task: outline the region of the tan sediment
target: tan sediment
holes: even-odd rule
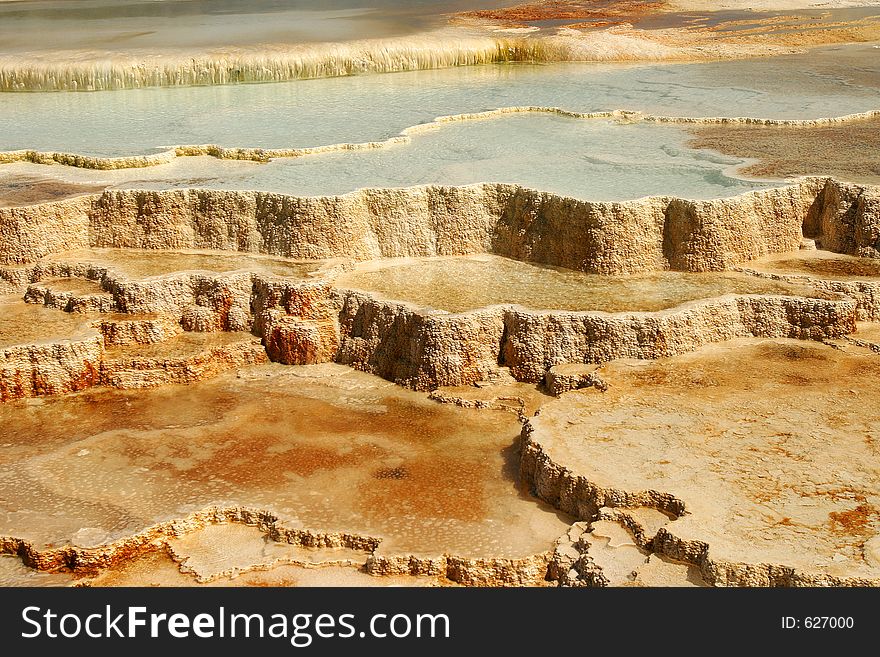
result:
[[[786,126],[736,125],[701,127],[692,130],[694,137],[688,144],[691,148],[711,149],[725,154],[757,161],[740,168],[739,174],[755,177],[782,178],[814,174],[820,171],[825,175],[841,177],[854,182],[872,184],[880,183],[880,120],[876,115],[851,122]]]
[[[31,564],[44,568],[65,567],[80,572],[100,570],[210,523],[241,522],[260,526],[271,540],[312,548],[345,548],[363,553],[363,570],[378,574],[394,569],[431,575],[438,567],[461,580],[499,584],[510,578],[509,569],[525,574],[516,564],[546,562],[545,553],[567,524],[563,516],[523,496],[514,485],[511,447],[519,431],[519,421],[505,414],[451,409],[377,379],[337,365],[297,368],[273,365],[245,368],[216,382],[131,393],[104,390],[2,407],[5,428],[12,417],[37,429],[5,434],[2,485],[6,500],[18,500],[15,513],[4,521],[5,551],[20,554]],[[12,489],[24,478],[35,483],[30,492]],[[227,568],[200,569],[206,577]],[[64,499],[65,513],[52,511]],[[239,569],[250,557],[235,558]],[[459,504],[456,496],[466,496],[468,504]],[[81,421],[67,422],[68,413]],[[113,483],[104,479],[112,469]]]
[[[749,30],[739,29],[728,29],[724,22],[715,27],[693,26],[682,29],[677,27],[646,31],[628,25],[611,28],[622,35],[646,38],[657,44],[670,48],[675,52],[684,52],[705,50],[714,54],[716,58],[726,58],[751,52],[753,57],[772,54],[776,50],[784,52],[788,49],[798,49],[803,52],[810,48],[834,44],[874,42],[880,37],[880,23],[875,16],[862,19],[844,22],[810,18],[783,26],[776,25],[774,19],[763,25],[760,19],[756,20],[757,27]]]
[[[54,201],[74,196],[102,191],[103,186],[86,184],[71,183],[34,176],[20,176],[12,179],[0,179],[0,207],[8,207]]]
[[[355,264],[335,280],[336,287],[360,290],[378,298],[406,302],[419,307],[458,313],[499,305],[518,305],[534,310],[624,312],[651,312],[674,308],[690,301],[733,294],[753,294],[795,296],[811,296],[812,291],[807,287],[785,281],[744,276],[738,272],[688,272],[660,271],[612,276],[586,273],[487,254],[472,256],[441,256],[384,260]],[[476,279],[481,282],[479,286],[471,285]]]
[[[274,159],[303,157],[340,152],[381,149],[411,143],[413,136],[438,129],[447,124],[489,119],[515,114],[549,114],[577,120],[612,120],[623,124],[643,122],[648,123],[716,126],[764,126],[818,128],[857,124],[880,117],[880,110],[873,110],[834,117],[811,119],[773,119],[749,117],[684,117],[656,115],[622,109],[593,112],[576,112],[557,107],[539,106],[509,106],[479,112],[440,116],[430,122],[405,128],[400,134],[385,140],[365,142],[348,142],[301,148],[273,148],[223,147],[216,145],[179,145],[157,154],[114,157],[88,156],[72,153],[49,151],[23,150],[0,152],[0,165],[21,162],[48,165],[56,164],[94,170],[111,170],[152,167],[168,163],[178,157],[212,157],[223,160],[240,160],[265,163]],[[834,175],[834,173],[822,171],[820,175]]]
[[[647,2],[640,0],[615,0],[586,2],[582,0],[538,0],[501,8],[488,10],[475,10],[459,13],[459,17],[505,22],[522,22],[566,19],[571,20],[589,19],[597,21],[622,20],[630,19],[639,15],[657,12],[662,10],[667,6],[665,1]]]
[[[587,521],[598,517],[603,506],[626,512],[627,507],[651,507],[675,519],[640,541],[649,551],[698,567],[705,581],[716,586],[880,586],[880,572],[863,557],[863,543],[875,533],[878,520],[873,447],[877,421],[873,405],[866,404],[877,379],[872,373],[880,364],[875,354],[851,354],[822,345],[774,341],[745,340],[713,347],[662,362],[618,361],[603,368],[609,391],[572,392],[549,404],[524,428],[522,474],[541,498]]]

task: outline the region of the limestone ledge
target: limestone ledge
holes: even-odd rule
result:
[[[741,336],[788,337],[819,340],[838,337],[854,330],[856,302],[845,298],[835,300],[766,296],[729,296],[689,303],[671,310],[649,313],[537,312],[514,306],[499,306],[461,314],[428,312],[407,304],[377,299],[367,293],[333,288],[329,280],[294,281],[246,273],[216,274],[184,272],[142,281],[117,280],[103,269],[83,271],[71,264],[65,272],[104,276],[101,283],[110,290],[110,308],[138,313],[158,313],[164,320],[102,322],[102,331],[115,344],[154,342],[177,331],[176,324],[188,330],[253,330],[263,338],[271,359],[292,365],[335,360],[417,389],[428,390],[447,385],[466,385],[490,377],[503,365],[520,381],[538,382],[556,364],[602,362],[622,357],[656,358],[692,350],[702,345]],[[67,310],[84,308],[83,299],[64,292],[61,305],[51,290],[32,283],[25,298]]]
[[[155,524],[135,534],[110,542],[94,546],[65,545],[61,547],[41,548],[24,539],[12,537],[0,537],[0,553],[18,555],[26,565],[41,570],[68,569],[74,572],[86,573],[114,566],[140,554],[156,549],[168,538],[181,536],[214,524],[235,522],[257,526],[273,540],[303,547],[343,547],[357,550],[374,551],[381,541],[377,538],[339,532],[321,532],[287,527],[278,516],[268,511],[241,506],[218,506],[207,508],[184,517]]]
[[[790,186],[750,192],[731,198],[697,201],[659,197],[620,202],[589,202],[504,184],[480,184],[462,187],[427,186],[402,189],[365,189],[341,196],[299,197],[268,193],[185,189],[112,191],[39,205],[0,209],[0,265],[32,265],[45,256],[76,248],[101,247],[160,249],[203,248],[267,254],[302,259],[349,258],[362,261],[383,258],[488,253],[594,273],[615,274],[665,270],[720,271],[768,254],[798,249],[806,231],[814,234],[826,249],[865,256],[880,255],[880,190],[810,177]]]
[[[340,311],[340,349],[335,360],[418,390],[430,390],[442,386],[468,385],[489,378],[501,367],[508,367],[517,381],[540,382],[552,367],[567,363],[599,363],[621,358],[653,359],[692,351],[703,345],[739,337],[784,337],[818,340],[841,336],[854,332],[856,301],[846,298],[834,300],[776,296],[732,295],[692,302],[661,312],[627,313],[533,311],[517,306],[498,306],[461,314],[429,313],[400,302],[384,301],[358,291],[336,290]]]
[[[0,164],[19,162],[46,165],[60,165],[93,170],[111,170],[152,167],[170,163],[176,158],[206,156],[226,160],[250,161],[264,163],[280,158],[296,158],[329,153],[381,149],[412,142],[412,137],[455,123],[483,120],[518,114],[548,114],[576,120],[599,120],[614,121],[622,124],[645,123],[696,125],[751,125],[797,127],[805,128],[845,124],[877,118],[880,114],[880,109],[840,116],[811,119],[774,119],[751,117],[689,117],[658,115],[624,109],[590,112],[579,112],[551,106],[506,106],[485,111],[439,116],[428,122],[407,127],[398,134],[382,141],[346,142],[307,147],[269,148],[247,147],[225,147],[214,144],[195,144],[174,146],[159,153],[113,157],[87,155],[67,152],[26,149],[11,151],[0,151]]]
[[[4,399],[72,391],[99,384],[124,386],[139,379],[138,388],[149,384],[148,373],[156,373],[155,383],[195,380],[193,371],[210,372],[193,361],[148,361],[133,369],[141,371],[137,376],[99,375],[103,345],[152,343],[174,335],[180,329],[203,331],[252,331],[261,338],[270,359],[287,364],[306,364],[336,361],[418,390],[465,385],[492,378],[505,366],[518,381],[540,382],[552,367],[568,363],[600,363],[619,358],[659,358],[694,350],[705,344],[746,336],[823,340],[840,337],[855,331],[857,301],[846,297],[823,299],[779,296],[731,295],[691,302],[666,311],[633,313],[533,311],[517,306],[498,306],[457,314],[428,311],[406,303],[382,300],[363,292],[333,288],[331,280],[288,280],[247,273],[217,274],[184,272],[143,281],[103,280],[111,292],[114,307],[138,313],[157,313],[160,318],[125,320],[125,315],[98,322],[105,340],[96,339],[87,359],[63,340],[53,347],[16,347],[2,358]],[[249,347],[248,355],[215,354],[229,365],[259,362]],[[76,295],[66,299],[65,308],[79,306]],[[56,298],[30,294],[31,300]]]
[[[30,284],[27,289],[24,296],[24,302],[37,304],[67,312],[88,313],[92,312],[109,313],[116,310],[114,298],[109,294],[104,293],[92,294],[78,294],[68,291],[59,291],[47,286],[36,284]]]
[[[341,264],[305,281],[240,271],[227,273],[183,272],[136,280],[101,265],[40,261],[47,255],[81,247],[225,249],[310,259],[333,258],[365,259],[492,252],[515,258],[605,274],[674,269],[689,271],[723,270],[769,253],[797,250],[806,232],[825,247],[864,256],[880,255],[880,192],[875,188],[847,185],[828,179],[806,179],[792,186],[710,201],[651,198],[621,203],[591,203],[506,185],[366,190],[340,197],[302,198],[273,194],[192,190],[114,192],[22,208],[0,209],[0,262],[0,278],[9,292],[27,286],[26,299],[68,311],[111,311],[136,315],[152,313],[165,317],[164,324],[102,324],[105,338],[117,344],[157,341],[177,331],[252,331],[263,340],[271,359],[289,364],[337,361],[419,390],[470,384],[490,377],[506,366],[518,381],[539,382],[553,366],[568,363],[598,363],[622,357],[655,358],[691,351],[705,344],[745,336],[829,339],[853,332],[855,320],[880,316],[875,294],[829,283],[822,289],[854,297],[823,299],[744,295],[702,300],[654,313],[538,312],[515,306],[499,306],[458,314],[431,311],[332,286]],[[2,359],[4,398],[78,390],[101,379],[94,371],[100,361],[100,339],[86,357],[69,346],[20,348]],[[58,294],[40,280],[67,276],[99,281],[103,292],[97,295]]]
[[[856,301],[856,313],[857,321],[880,322],[880,281],[864,280],[848,281],[825,280],[814,276],[799,274],[782,274],[760,271],[746,267],[736,267],[737,271],[760,278],[782,281],[809,286],[817,291],[832,294],[844,295]]]
[[[82,337],[51,343],[31,344],[0,348],[0,401],[77,391],[100,384],[99,368],[103,352],[103,340],[98,331]]]
[[[182,329],[179,323],[168,316],[144,317],[131,316],[131,318],[117,315],[111,319],[101,319],[95,322],[95,326],[102,334],[105,347],[154,344],[168,340],[181,333]]]
[[[436,557],[371,555],[367,560],[365,571],[371,575],[380,576],[406,575],[439,577],[467,586],[532,586],[546,584],[551,554],[549,552],[518,559],[491,558],[475,559],[446,555]]]
[[[41,548],[24,539],[0,535],[0,553],[17,555],[30,567],[40,570],[65,569],[85,576],[125,563],[140,555],[164,548],[168,539],[185,535],[215,524],[238,523],[256,526],[272,540],[306,548],[345,548],[368,553],[364,571],[377,577],[400,574],[441,577],[453,582],[471,586],[516,586],[541,583],[545,580],[551,552],[514,559],[492,558],[471,558],[449,555],[426,557],[411,555],[376,555],[382,543],[382,538],[343,532],[327,532],[287,527],[284,520],[270,511],[242,506],[218,506],[207,508],[184,517],[156,524],[136,534],[100,545],[90,546],[69,545]]]
[[[229,370],[263,363],[268,360],[265,351],[257,340],[252,340],[208,348],[203,351],[186,356],[176,357],[127,357],[105,358],[100,362],[100,384],[123,389],[149,388],[167,384],[190,384]]]

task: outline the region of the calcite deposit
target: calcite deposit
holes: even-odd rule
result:
[[[495,63],[532,62],[686,61],[763,56],[803,51],[808,46],[876,40],[879,29],[874,13],[837,16],[828,12],[780,14],[773,9],[842,7],[875,4],[875,0],[848,2],[755,2],[692,3],[640,0],[538,0],[501,8],[494,2],[487,8],[452,14],[411,34],[398,33],[405,20],[394,20],[393,37],[352,38],[375,28],[373,18],[343,41],[323,41],[308,28],[300,32],[284,18],[282,9],[276,8],[276,20],[290,29],[261,27],[259,43],[229,41],[231,26],[212,24],[210,11],[203,17],[201,35],[172,41],[172,48],[163,32],[180,30],[173,15],[165,17],[175,26],[150,23],[134,36],[130,24],[121,30],[114,20],[81,20],[66,24],[66,32],[81,32],[86,41],[77,47],[61,44],[41,31],[14,32],[21,24],[13,21],[5,39],[28,44],[0,57],[0,91],[84,91],[279,81],[431,69]],[[263,13],[239,15],[245,25]],[[448,9],[468,9],[458,3],[449,3]],[[341,15],[331,20],[345,23]]]
[[[303,570],[367,574],[392,581],[476,585],[844,585],[880,583],[876,567],[876,474],[869,464],[877,424],[867,400],[879,365],[880,190],[824,178],[807,178],[790,185],[707,202],[658,197],[618,203],[586,202],[504,184],[364,190],[336,198],[203,190],[111,191],[36,205],[0,208],[0,499],[6,512],[0,547],[35,569],[69,572],[94,584],[153,580],[219,582],[247,574],[254,582],[304,578]],[[450,312],[439,286],[426,285],[420,296],[372,286],[364,275],[416,263],[406,276],[432,275],[469,262],[496,263],[497,282]],[[225,559],[215,546],[224,536],[237,546]]]
[[[131,276],[118,266],[100,264],[94,255],[55,257],[73,249],[218,249],[299,259],[371,259],[395,257],[490,253],[588,272],[618,274],[669,269],[690,272],[723,270],[764,255],[797,250],[806,232],[831,251],[868,256],[878,253],[878,196],[875,189],[812,178],[792,186],[700,203],[660,197],[622,203],[589,203],[505,185],[480,185],[462,188],[425,187],[402,190],[366,190],[340,197],[300,198],[258,193],[181,190],[161,192],[111,192],[53,203],[0,210],[0,277],[10,292],[26,285],[26,299],[66,310],[160,314],[189,331],[253,331],[263,339],[273,360],[288,363],[340,362],[420,390],[474,383],[506,365],[519,381],[540,381],[551,367],[568,362],[598,362],[620,357],[657,357],[686,352],[706,343],[747,336],[824,339],[853,332],[856,301],[835,291],[797,296],[730,296],[698,301],[658,312],[617,314],[594,312],[531,311],[519,306],[497,306],[456,314],[433,312],[331,284],[345,264],[330,263],[304,280],[275,274],[260,263],[233,272],[187,271],[144,277]],[[81,389],[99,358],[58,354],[54,367],[65,372],[62,383],[40,374],[40,384],[21,385],[34,366],[26,364],[13,368],[16,383],[3,386],[21,391]],[[101,283],[92,295],[63,291],[43,281],[60,277],[77,277]],[[862,297],[859,319],[867,318],[866,301]]]
[[[665,361],[616,361],[601,369],[607,391],[592,389],[566,393],[528,421],[523,434],[522,474],[539,496],[571,514],[589,520],[609,511],[625,516],[630,508],[649,508],[668,516],[662,526],[646,531],[637,516],[628,521],[636,529],[635,542],[647,552],[694,566],[709,584],[747,586],[879,585],[880,567],[875,548],[880,519],[875,445],[880,421],[872,400],[879,364],[876,354],[862,348],[844,351],[816,343],[746,339],[713,346]]]

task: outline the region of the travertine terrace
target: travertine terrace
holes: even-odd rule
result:
[[[853,346],[842,349],[814,343],[742,339],[663,361],[614,361],[600,370],[605,392],[591,388],[569,393],[542,408],[525,428],[522,473],[542,498],[578,517],[618,519],[631,528],[635,543],[649,553],[694,566],[706,583],[729,586],[863,586],[880,584],[876,450],[877,413],[871,404],[879,361],[870,350]],[[583,540],[567,574],[573,585],[587,585],[604,576]],[[630,508],[653,509],[653,525],[645,522]]]
[[[322,41],[318,35],[293,40],[284,28],[255,42],[239,42],[226,26],[213,26],[214,35],[201,43],[179,42],[170,47],[163,33],[175,34],[175,25],[155,25],[156,44],[122,34],[92,32],[95,43],[66,44],[70,36],[61,31],[56,42],[41,33],[8,31],[0,34],[10,41],[27,40],[8,53],[0,53],[0,91],[116,90],[149,87],[234,84],[245,82],[272,82],[382,72],[408,71],[513,62],[673,62],[765,56],[802,52],[804,47],[877,39],[880,28],[874,11],[866,15],[839,13],[852,5],[876,7],[876,0],[829,2],[731,2],[722,7],[734,16],[713,18],[717,3],[668,2],[664,0],[539,0],[499,9],[444,13],[407,34],[381,34],[365,39],[356,30],[344,41]],[[82,20],[72,24],[87,34],[95,29]],[[801,9],[782,17],[772,9]],[[243,11],[245,26],[253,18]]]
[[[0,1],[0,471],[0,586],[289,586],[800,587],[880,586],[880,416],[875,405],[880,371],[880,0],[565,0],[245,2]]]
[[[1,531],[3,550],[34,568],[88,584],[218,582],[248,572],[252,582],[296,582],[317,569],[343,583],[353,572],[414,583],[610,585],[663,583],[725,585],[875,583],[873,472],[839,486],[818,480],[807,505],[779,499],[773,522],[755,508],[754,496],[771,494],[745,475],[754,453],[734,430],[720,427],[708,452],[693,444],[688,403],[651,410],[653,401],[707,386],[707,405],[738,385],[725,353],[760,365],[754,377],[778,382],[771,397],[792,396],[806,425],[825,404],[799,395],[810,376],[841,382],[836,370],[861,373],[840,392],[865,427],[855,442],[824,435],[849,460],[871,447],[876,419],[859,403],[877,358],[869,323],[877,319],[880,194],[876,188],[811,177],[790,185],[707,202],[658,197],[619,203],[592,203],[502,184],[374,190],[323,198],[203,190],[113,191],[0,210],[0,387],[4,450],[0,488],[10,513]],[[507,262],[495,274],[514,296],[445,311],[443,299],[430,300],[431,288],[409,301],[359,285],[358,274],[411,262],[444,268],[458,263]],[[755,432],[748,443],[771,459],[778,487],[826,466],[797,456],[817,437],[798,434],[787,447],[772,451]],[[591,411],[589,404],[650,424],[667,413],[681,447],[635,439],[613,446],[612,419]],[[506,279],[527,266],[531,277],[560,273],[583,288],[583,300],[563,311],[536,289]],[[661,282],[687,291],[640,304],[637,289],[625,311],[600,301],[631,285]],[[717,485],[696,489],[675,474],[719,469]],[[622,474],[590,451],[645,464]],[[783,547],[806,539],[814,549],[787,560]],[[240,546],[226,561],[216,550],[225,539]],[[747,533],[766,533],[767,548],[749,546]],[[23,475],[39,493],[18,499]],[[632,416],[630,387],[646,390]],[[741,533],[719,536],[733,522]],[[66,417],[82,418],[71,433]],[[746,418],[722,416],[732,427]],[[12,570],[11,582],[29,580]]]

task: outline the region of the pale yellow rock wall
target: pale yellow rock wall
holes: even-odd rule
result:
[[[880,188],[863,186],[829,181],[822,191],[819,210],[804,227],[809,237],[814,237],[821,248],[837,252],[866,257],[880,257]]]
[[[457,315],[427,314],[405,304],[378,300],[359,292],[339,291],[341,344],[337,361],[416,389],[431,390],[440,386],[468,385],[484,379],[505,365],[519,381],[540,382],[551,367],[565,363],[598,363],[620,358],[658,358],[692,351],[705,344],[746,336],[818,339],[842,336],[855,330],[856,302],[850,299],[831,300],[773,296],[729,296],[701,301],[659,313],[537,312],[517,307],[497,307]]]
[[[58,343],[36,344],[16,346],[0,349],[0,401],[77,391],[98,384],[100,378],[98,372],[103,352],[103,338],[95,331],[93,335],[76,340],[64,341]]]
[[[70,249],[88,248],[89,244],[89,216],[93,197],[86,196],[73,199],[24,207],[0,208],[0,264],[12,265],[30,263],[46,255]]]
[[[87,246],[167,249],[204,248],[256,252],[308,259],[346,257],[362,260],[407,256],[456,255],[486,252],[604,274],[672,269],[698,271],[726,269],[755,257],[798,248],[804,224],[820,223],[830,249],[853,253],[877,248],[877,190],[809,178],[794,185],[708,201],[653,198],[616,203],[593,203],[503,184],[370,190],[332,197],[297,197],[266,193],[199,190],[117,191],[21,208],[0,209],[0,264],[29,264],[50,253]]]
[[[337,291],[341,340],[336,361],[419,390],[431,390],[442,385],[465,385],[484,378],[498,369],[498,354],[504,330],[503,309],[493,308],[459,315],[427,314],[404,304],[380,301],[362,293],[351,291]]]

